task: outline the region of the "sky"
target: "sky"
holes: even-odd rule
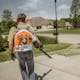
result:
[[[55,19],[55,5],[54,0],[0,0],[0,19],[1,21],[1,17],[4,9],[10,9],[11,12],[12,10],[12,15],[15,20],[17,16],[19,13],[25,13],[28,17],[29,18],[40,16],[44,18],[53,19]],[[72,2],[72,0],[57,0],[57,15],[58,19],[62,18],[66,18],[69,17],[70,13],[70,9]]]

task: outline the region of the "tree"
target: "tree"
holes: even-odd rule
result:
[[[77,27],[80,28],[80,16],[78,16],[77,21]]]
[[[58,19],[58,27],[64,28],[65,24],[65,20],[64,19],[60,19],[59,21]]]
[[[4,40],[0,34],[0,51],[4,51],[5,50],[4,41]]]
[[[1,32],[2,32],[0,27],[0,34],[1,36]]]
[[[70,16],[73,17],[77,17],[80,13],[80,0],[73,0],[72,3]]]
[[[72,19],[70,18],[63,18],[60,20],[65,20],[63,21],[68,22],[72,23]]]
[[[9,29],[8,25],[7,25],[11,20],[12,22],[12,13],[9,9],[5,9],[3,12],[2,17],[2,30],[6,31],[4,30]]]
[[[10,28],[11,28],[14,23],[15,25],[15,23],[12,18],[12,13],[9,9],[5,9],[3,12],[2,17],[1,27],[2,31],[6,33],[7,32],[8,32]]]
[[[1,21],[0,23],[0,33],[1,31]]]
[[[80,16],[80,0],[73,0],[72,3],[70,16],[73,18],[73,27],[75,28],[79,28],[78,24],[79,25],[78,21],[79,23],[78,19],[79,21],[78,16],[79,14]]]
[[[9,9],[5,9],[3,12],[2,19],[2,21],[8,21],[12,20],[12,13]]]

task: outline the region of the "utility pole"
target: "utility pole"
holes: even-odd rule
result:
[[[56,43],[58,43],[58,30],[57,19],[57,0],[54,0],[55,4],[55,27],[56,29],[54,35],[55,33],[56,39]]]

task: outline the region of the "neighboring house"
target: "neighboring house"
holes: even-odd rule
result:
[[[54,20],[51,19],[45,19],[41,17],[34,17],[30,19],[31,25],[34,27],[34,29],[46,29],[50,27],[51,28],[51,26],[53,26],[54,23]],[[36,27],[36,28],[35,28]]]
[[[69,22],[65,22],[65,27],[68,29],[66,30],[73,28],[73,25]]]
[[[53,29],[55,27],[52,25],[48,25],[47,28],[49,29]]]

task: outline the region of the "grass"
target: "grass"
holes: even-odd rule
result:
[[[46,36],[38,36],[39,40],[44,44],[56,44],[56,39],[55,38],[51,38]]]
[[[53,55],[54,54],[62,55],[63,56],[67,56],[65,57],[69,56],[80,55],[80,49],[62,49],[64,50],[60,50],[49,53]]]
[[[59,34],[80,34],[80,29],[74,29],[70,30],[62,29],[58,29]],[[47,31],[42,31],[36,32],[42,34],[44,33],[45,34],[52,34],[56,31],[54,30],[51,30]]]
[[[48,44],[44,45],[44,48],[43,49],[48,53],[56,51],[61,50],[68,48],[71,44],[68,44],[64,43],[66,44],[60,43],[62,44]],[[34,55],[37,56],[44,54],[43,53],[37,49],[35,48],[33,48]]]
[[[63,49],[51,52],[51,54],[56,54],[65,56],[69,56],[80,55],[80,44],[72,44],[70,47]]]
[[[60,43],[62,44],[48,44],[44,45],[44,49],[47,53],[60,50],[68,48],[70,45],[71,44],[64,44]],[[10,55],[9,49],[5,49],[7,50],[3,52],[0,52],[0,62],[2,62],[6,61],[11,60]],[[33,47],[33,52],[35,57],[36,56],[43,55],[43,53],[37,49]]]
[[[11,59],[10,56],[9,52],[10,54],[9,49],[5,49],[7,50],[5,51],[0,52],[0,62],[3,62]]]
[[[63,55],[63,56],[73,56],[73,55],[80,55],[80,44],[77,44],[75,45],[75,44],[66,44],[66,43],[60,43],[60,44],[46,44],[44,45],[44,49],[48,54],[51,54],[51,55],[58,54],[58,55]],[[3,52],[0,52],[0,62],[8,61],[8,60],[11,60],[11,58],[10,58],[10,54],[9,54],[10,52],[9,52],[9,49],[6,49],[6,51]],[[40,56],[40,55],[44,55],[44,53],[33,47],[33,53],[34,53],[34,56]],[[77,46],[76,45],[77,45]]]

